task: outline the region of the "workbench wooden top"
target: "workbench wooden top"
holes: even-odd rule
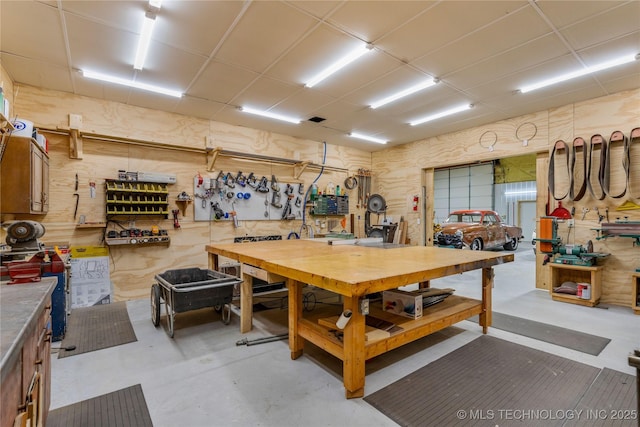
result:
[[[223,256],[256,266],[277,274],[348,296],[368,294],[476,269],[486,268],[515,260],[513,253],[457,250],[446,248],[415,246],[406,246],[387,248],[353,245],[330,245],[325,242],[297,240],[288,240],[206,245],[206,249],[209,253]]]

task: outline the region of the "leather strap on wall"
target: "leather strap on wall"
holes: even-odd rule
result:
[[[574,139],[572,147],[571,174],[574,176],[576,159],[582,156],[583,172],[583,179],[577,194],[575,192],[574,186],[575,182],[571,184],[569,196],[571,201],[578,201],[582,199],[586,192],[587,182],[587,156],[588,158],[587,144],[583,138],[578,137]],[[577,155],[581,152],[581,156]]]
[[[629,145],[627,137],[620,131],[615,131],[611,134],[609,142],[606,148],[606,156],[604,166],[601,177],[601,183],[603,192],[610,197],[615,198],[621,198],[626,194],[629,178]],[[619,166],[623,166],[625,176],[624,187],[619,194],[612,194],[610,187],[610,179],[611,167],[616,168]],[[611,165],[612,155],[612,148],[619,145],[622,144],[623,154],[623,159],[620,165]]]
[[[636,160],[635,164],[635,168],[632,167],[632,160],[635,160],[632,155],[632,150],[634,147],[636,151],[640,151],[640,127],[632,129],[629,137],[625,160],[626,162],[625,166],[627,174],[627,190],[629,194],[629,197],[636,199],[640,199],[640,194],[633,194],[631,186],[631,181],[632,173],[640,174],[639,160]],[[638,157],[636,159],[640,159],[640,153],[638,153]]]
[[[550,156],[548,174],[548,185],[550,193],[555,200],[562,200],[567,197],[571,188],[573,185],[573,178],[571,161],[572,157],[567,143],[562,140],[558,140],[554,145]],[[567,178],[569,185],[566,193],[561,196],[557,196],[555,192],[555,156],[557,151],[564,150],[566,157],[566,166]]]
[[[598,200],[602,200],[606,197],[606,193],[604,192],[602,178],[604,174],[604,168],[606,161],[606,156],[607,152],[606,148],[607,144],[605,139],[600,134],[596,134],[591,137],[589,149],[588,163],[586,173],[587,186],[592,197]],[[598,183],[600,193],[598,196],[595,192],[594,186],[592,184],[592,178],[594,165],[593,158],[594,158],[593,154],[595,150],[600,150],[600,160],[597,171]]]

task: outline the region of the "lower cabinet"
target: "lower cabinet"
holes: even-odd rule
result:
[[[38,315],[37,322],[27,331],[23,345],[11,366],[7,366],[7,374],[2,384],[0,392],[2,408],[0,419],[2,427],[8,427],[28,425],[33,426],[45,426],[48,414],[50,402],[51,378],[50,356],[51,352],[51,303],[49,298],[44,310]]]
[[[563,264],[549,263],[551,270],[551,280],[552,288],[549,290],[553,300],[593,307],[598,304],[601,296],[601,279],[603,266],[582,266]],[[561,285],[566,281],[589,284],[588,294],[580,296],[554,292],[553,288]]]

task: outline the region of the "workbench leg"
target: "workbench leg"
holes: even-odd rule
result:
[[[343,362],[343,378],[346,398],[359,398],[364,396],[365,374],[365,316],[359,312],[359,297],[344,297],[343,310],[350,310],[352,314],[350,319],[343,331],[344,357]]]
[[[217,254],[209,253],[208,256],[208,267],[209,269],[214,271],[218,271],[219,263]]]
[[[419,282],[419,289],[426,289],[430,288],[430,281],[426,280],[428,281],[425,281]]]
[[[488,328],[492,323],[492,293],[494,273],[492,267],[482,268],[482,312],[479,318],[479,324],[482,326],[484,335],[488,332]]]
[[[240,294],[240,310],[241,314],[240,325],[240,333],[246,333],[252,330],[253,293],[252,280],[253,280],[252,276],[242,273],[243,282],[241,283]]]
[[[300,357],[303,353],[304,339],[298,335],[298,323],[302,316],[302,311],[303,307],[302,300],[302,290],[303,284],[293,279],[287,279],[288,297],[288,319],[289,329],[288,331],[289,343],[291,354],[291,359],[295,360]]]

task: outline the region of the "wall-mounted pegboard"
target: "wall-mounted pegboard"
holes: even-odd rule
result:
[[[294,183],[280,182],[275,176],[248,179],[241,175],[239,180],[237,174],[218,173],[217,177],[199,176],[194,177],[194,221],[232,221],[234,212],[238,221],[249,220],[286,220],[301,219],[303,210],[305,190],[304,185],[300,183]]]

